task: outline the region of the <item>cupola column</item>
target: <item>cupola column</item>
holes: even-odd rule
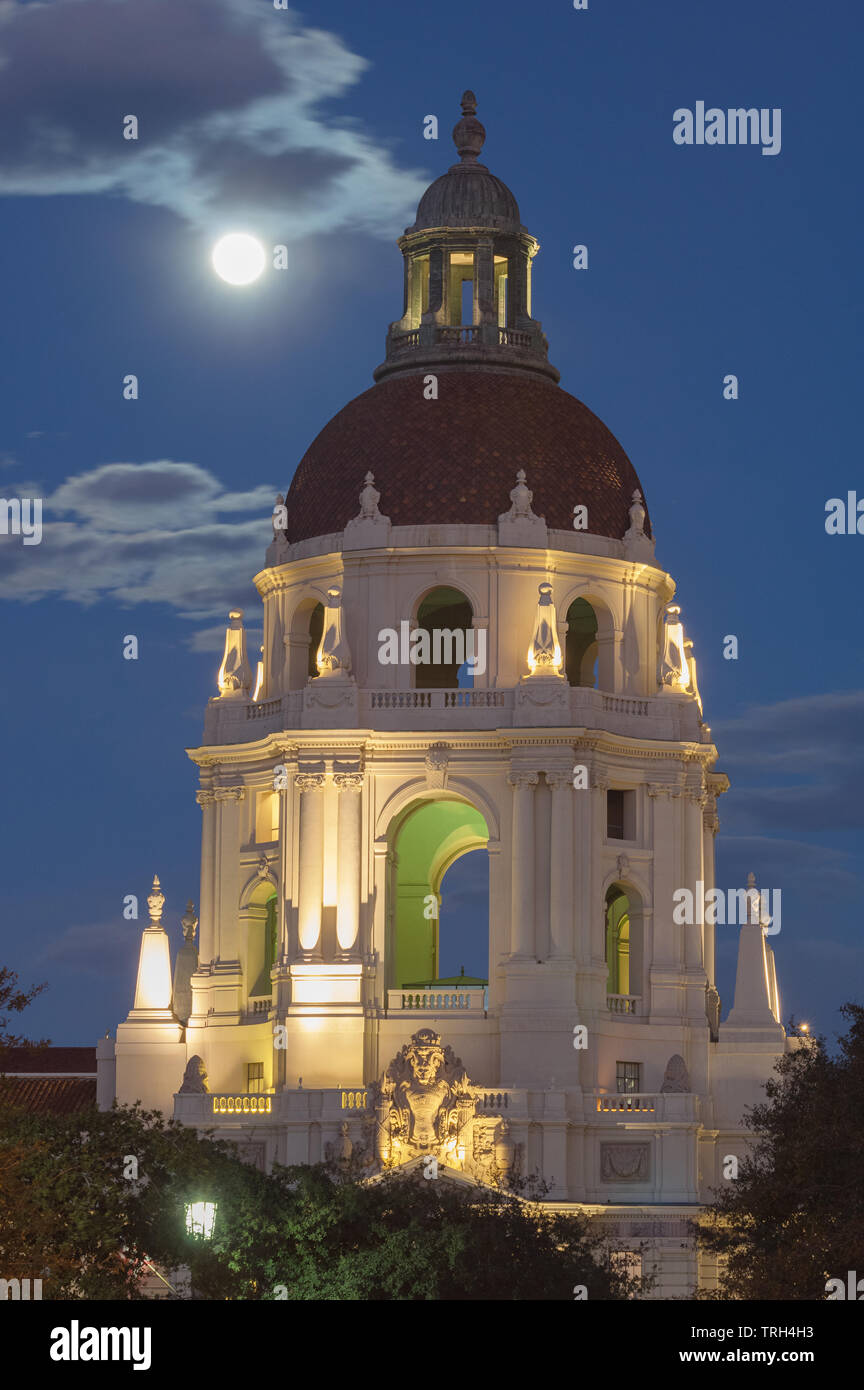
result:
[[[511,955],[519,959],[533,959],[535,950],[535,853],[534,790],[539,780],[538,772],[526,771],[513,774],[508,778],[513,789]]]
[[[474,288],[475,302],[478,307],[478,323],[497,323],[497,309],[494,292],[494,248],[491,239],[480,238],[477,242],[475,257]]]
[[[445,253],[443,246],[439,245],[433,247],[430,252],[429,287],[429,298],[428,311],[421,316],[424,323],[445,324],[445,291],[446,277],[449,270],[449,257]]]

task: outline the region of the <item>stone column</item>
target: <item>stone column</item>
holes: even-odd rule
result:
[[[321,958],[321,928],[323,893],[323,818],[324,800],[323,795],[324,773],[301,773],[295,780],[300,792],[298,924],[299,944],[302,955]]]
[[[497,324],[497,307],[494,294],[494,251],[492,239],[480,238],[477,242],[477,248],[475,254],[475,298],[479,307],[478,322]]]
[[[598,857],[606,840],[607,824],[607,792],[609,788],[610,778],[606,768],[594,766],[591,771],[591,858]],[[592,895],[591,908],[591,959],[594,964],[606,963],[606,906],[601,893]],[[603,888],[601,880],[597,888]]]
[[[550,936],[550,958],[572,959],[574,955],[574,882],[573,805],[574,795],[572,770],[546,773],[546,781],[551,790]]]
[[[697,777],[691,776],[682,801],[682,811],[684,822],[684,883],[680,886],[686,886],[693,893],[693,927],[684,926],[684,956],[686,968],[701,968],[703,964],[703,939],[704,895],[702,808],[701,766]]]
[[[336,773],[333,780],[338,789],[338,859],[337,936],[340,953],[347,957],[356,954],[359,925],[363,772]]]
[[[665,969],[680,967],[681,959],[679,928],[673,923],[674,891],[682,885],[680,822],[676,814],[681,793],[675,784],[654,782],[648,784],[647,792],[653,806],[652,827],[652,845],[654,860],[654,935],[653,966]]]
[[[239,960],[240,948],[238,933],[238,908],[240,888],[239,875],[239,853],[241,840],[240,817],[240,806],[246,795],[245,785],[214,787],[215,802],[219,803],[217,840],[218,850],[214,868],[216,923],[215,937],[216,957],[223,960]]]
[[[592,878],[596,849],[593,838],[592,793],[590,782],[590,773],[593,745],[587,741],[579,741],[574,747],[573,795],[573,838],[575,887],[574,892],[576,922],[575,955],[581,966],[590,966],[592,959],[592,929],[595,915],[602,914],[602,905],[597,906]]]
[[[201,789],[196,792],[196,801],[202,809],[202,836],[200,892],[200,925],[199,952],[201,963],[207,963],[214,959],[216,954],[214,924],[214,873],[216,826],[215,797],[213,790]]]
[[[446,321],[445,286],[446,277],[449,272],[449,256],[445,256],[444,248],[440,245],[430,248],[429,292],[428,309],[423,320],[432,323],[442,323]]]
[[[511,955],[519,959],[534,959],[535,869],[534,792],[539,780],[538,772],[526,771],[512,774],[508,780],[513,788],[512,856]]]
[[[706,896],[715,888],[715,836],[719,826],[719,822],[716,811],[716,799],[709,795],[702,809],[703,860],[704,887]],[[715,924],[713,920],[704,924],[704,963],[708,978],[708,985],[716,989],[715,938]]]
[[[290,765],[296,755],[296,750],[283,750],[280,755],[280,762],[287,774],[287,785],[276,792],[279,799],[279,856],[278,957],[288,957],[291,949],[289,938],[290,923],[289,918],[289,905],[292,900],[293,880],[294,819],[293,815],[294,799],[294,769]]]

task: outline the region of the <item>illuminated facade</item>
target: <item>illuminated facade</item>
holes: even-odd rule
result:
[[[151,896],[133,1012],[100,1047],[100,1102],[136,1100],[236,1138],[246,1156],[265,1165],[357,1156],[373,1172],[434,1161],[438,1177],[502,1184],[537,1173],[555,1206],[593,1211],[624,1250],[648,1242],[661,1296],[684,1295],[700,1275],[686,1226],[747,1142],[740,1120],[786,1047],[772,954],[758,917],[741,927],[734,1010],[723,1023],[714,979],[714,929],[697,906],[714,887],[716,799],[728,786],[703,716],[691,643],[686,641],[671,577],[658,563],[640,481],[619,443],[587,408],[561,389],[531,302],[531,265],[539,245],[522,225],[514,195],[478,161],[485,135],[468,92],[453,136],[461,159],[429,188],[400,244],[405,262],[403,316],[391,326],[375,385],[341,411],[312,444],[274,513],[274,537],[256,584],[264,602],[264,657],[256,678],[247,656],[241,613],[234,609],[201,746],[188,753],[199,769],[203,821],[199,948],[191,915],[172,978],[158,883]],[[451,863],[473,850],[488,859],[488,980],[442,980],[439,974],[440,886]],[[687,887],[697,899],[692,925],[679,921],[676,894]]]

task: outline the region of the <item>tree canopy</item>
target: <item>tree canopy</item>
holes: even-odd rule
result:
[[[752,1151],[740,1164],[737,1180],[731,1181],[706,1214],[700,1237],[704,1248],[722,1256],[724,1268],[716,1297],[733,1299],[824,1300],[828,1279],[846,1279],[849,1270],[864,1273],[864,1007],[849,1003],[841,1011],[850,1024],[834,1055],[823,1037],[808,1039],[777,1062],[776,1074],[766,1085],[766,1101],[752,1108],[745,1121],[757,1137]]]

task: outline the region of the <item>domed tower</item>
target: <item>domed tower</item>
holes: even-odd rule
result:
[[[600,1206],[625,1241],[631,1221],[652,1211],[664,1296],[692,1284],[695,1255],[680,1256],[685,1221],[721,1177],[721,1159],[745,1145],[739,1115],[785,1046],[771,952],[757,919],[743,927],[736,1018],[721,1026],[714,974],[714,928],[702,908],[714,885],[715,798],[724,790],[670,576],[658,565],[642,484],[621,445],[591,410],[561,388],[532,308],[531,267],[538,248],[509,189],[478,160],[486,136],[469,91],[453,133],[460,160],[429,187],[400,243],[404,261],[403,315],[390,326],[374,385],[338,412],[311,444],[273,513],[274,537],[256,584],[265,606],[262,660],[254,678],[239,610],[234,609],[201,747],[189,751],[200,772],[203,824],[199,959],[182,1028],[185,1059],[206,1069],[210,1091],[177,1094],[175,1112],[185,1122],[257,1130],[260,1161],[311,1162],[353,1146],[373,1170],[429,1159],[486,1183],[539,1172],[557,1201]],[[488,965],[479,979],[441,978],[441,881],[458,857],[482,854],[488,875]],[[173,1032],[158,1059],[141,1009],[117,1059],[119,1092],[162,1104],[179,1085]]]

